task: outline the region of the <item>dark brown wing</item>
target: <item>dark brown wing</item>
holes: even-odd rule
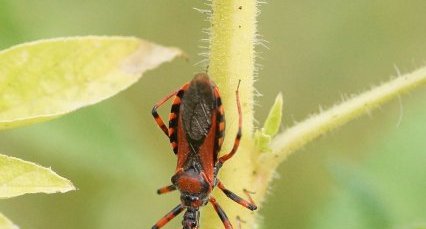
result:
[[[182,101],[180,114],[183,122],[182,122],[188,141],[195,151],[202,145],[208,134],[211,128],[213,120],[213,116],[215,112],[216,104],[213,87],[208,77],[204,74],[197,74],[194,78],[185,92]]]

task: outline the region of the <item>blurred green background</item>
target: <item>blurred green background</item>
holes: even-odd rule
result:
[[[200,40],[207,37],[200,31],[208,26],[204,16],[192,8],[207,8],[203,0],[137,0],[98,0],[94,1],[72,0],[43,0],[35,1],[13,0],[0,0],[0,49],[31,40],[55,37],[82,35],[131,35],[151,40],[161,44],[180,47],[190,55],[190,62],[177,60],[147,74],[135,86],[111,99],[53,121],[0,133],[0,152],[27,160],[52,168],[61,175],[72,180],[79,190],[71,193],[50,195],[36,194],[0,201],[0,210],[23,229],[78,228],[102,229],[131,228],[149,228],[178,202],[177,193],[158,197],[154,190],[168,183],[175,167],[175,160],[167,141],[152,119],[150,111],[155,102],[190,79],[194,73],[204,70],[204,65],[194,65],[201,60],[199,46],[204,45]],[[423,87],[384,106],[309,145],[288,159],[278,170],[279,177],[271,187],[268,199],[261,210],[265,228],[319,229],[386,228],[404,229],[426,228],[426,91]],[[426,0],[360,0],[354,1],[322,0],[291,1],[285,0],[271,0],[260,6],[259,32],[268,42],[269,49],[258,47],[260,68],[257,89],[264,95],[257,98],[256,118],[262,123],[276,94],[282,90],[285,104],[283,129],[317,111],[320,105],[329,107],[344,97],[362,91],[389,79],[399,71],[404,73],[426,64]],[[165,228],[178,228],[179,218]]]

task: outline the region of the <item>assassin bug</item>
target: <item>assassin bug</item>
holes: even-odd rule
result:
[[[218,155],[224,139],[225,121],[223,108],[218,88],[205,73],[199,73],[189,82],[182,86],[179,90],[172,93],[161,100],[153,107],[152,112],[156,122],[169,139],[174,152],[177,156],[177,165],[175,174],[171,178],[172,184],[158,189],[157,194],[163,194],[176,190],[180,192],[181,203],[157,222],[151,229],[157,229],[162,227],[179,214],[185,210],[182,223],[183,229],[199,229],[199,208],[210,202],[223,223],[226,229],[233,228],[227,216],[214,197],[210,196],[211,191],[217,186],[228,197],[239,204],[253,211],[257,208],[248,192],[244,190],[248,197],[248,202],[227,189],[217,177],[219,171],[223,164],[235,154],[238,148],[241,137],[242,119],[241,108],[238,93],[238,86],[236,91],[237,105],[239,117],[238,130],[232,150],[219,158]],[[175,95],[169,118],[169,126],[168,129],[157,112],[157,109]]]

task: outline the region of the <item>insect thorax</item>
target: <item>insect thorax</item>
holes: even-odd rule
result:
[[[191,168],[176,174],[172,178],[172,183],[177,187],[181,194],[181,201],[183,206],[194,208],[198,208],[206,204],[211,190],[210,185],[207,180],[206,181],[200,172],[191,167]]]

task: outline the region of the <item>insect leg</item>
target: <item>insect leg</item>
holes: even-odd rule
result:
[[[176,190],[176,189],[175,185],[168,185],[170,186],[166,186],[161,188],[157,190],[157,194],[163,194],[171,192]]]
[[[218,185],[217,183],[218,188],[222,190],[227,197],[239,204],[252,211],[257,209],[257,207],[249,194],[250,193],[246,190],[244,190],[245,194],[247,195],[249,200],[245,200],[226,188],[221,181],[218,180]]]
[[[225,227],[225,229],[233,229],[233,227],[230,222],[228,218],[223,210],[217,202],[215,198],[214,197],[210,197],[209,200],[210,203],[212,204],[220,219],[223,223]]]
[[[184,210],[184,207],[180,204],[171,211],[159,220],[151,229],[158,229],[162,227],[179,214]]]
[[[162,105],[168,100],[172,97],[178,93],[176,91],[172,93],[163,98],[163,99],[156,103],[152,109],[152,114],[157,124],[167,136],[169,136],[168,129],[161,117],[159,115],[157,111],[158,108]]]
[[[218,163],[219,163],[218,167],[220,168],[224,162],[231,158],[236,152],[239,146],[240,141],[242,134],[242,115],[240,102],[239,95],[239,87],[240,83],[239,81],[236,92],[236,97],[238,113],[239,117],[238,124],[238,131],[235,139],[234,144],[232,149],[228,154],[224,155],[218,159]]]

